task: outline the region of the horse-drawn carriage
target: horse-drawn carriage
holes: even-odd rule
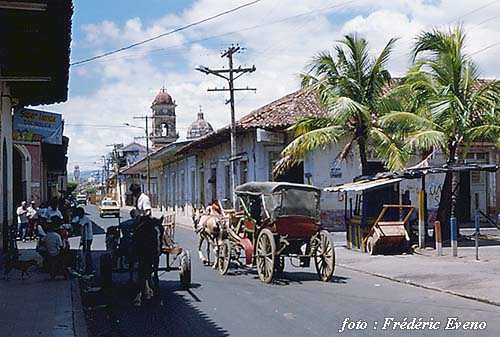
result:
[[[175,214],[166,214],[159,219],[151,217],[138,218],[129,220],[127,225],[113,226],[109,227],[106,234],[106,244],[111,262],[111,266],[106,273],[110,273],[116,267],[120,268],[125,261],[128,266],[131,281],[133,277],[134,264],[139,261],[143,255],[138,247],[150,247],[147,251],[152,251],[155,256],[152,270],[154,279],[159,283],[158,274],[159,271],[179,271],[180,284],[183,289],[188,289],[191,284],[191,261],[189,251],[181,247],[175,240]],[[138,235],[146,226],[150,226],[150,231],[151,235]],[[165,265],[162,265],[161,256],[165,254],[166,260]]]
[[[239,214],[235,214],[232,220],[225,221],[225,227],[221,231],[223,240],[218,244],[217,255],[217,265],[221,274],[226,274],[231,266],[231,262],[235,262],[244,256],[246,265],[256,266],[259,277],[264,283],[270,283],[276,273],[282,272],[285,266],[285,258],[289,257],[291,261],[298,260],[297,267],[309,267],[312,258],[319,278],[323,281],[329,281],[333,276],[335,261],[334,243],[329,233],[322,229],[320,221],[320,190],[312,186],[299,184],[271,182],[250,182],[237,187],[235,191],[243,211]]]

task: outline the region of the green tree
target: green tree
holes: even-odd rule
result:
[[[381,118],[381,126],[396,129],[406,138],[404,151],[414,153],[429,152],[439,148],[446,156],[448,165],[454,165],[463,158],[465,148],[472,142],[479,140],[487,140],[500,144],[500,120],[499,105],[500,83],[496,81],[484,81],[479,79],[478,69],[471,59],[464,51],[465,33],[461,27],[456,27],[446,31],[435,30],[428,32],[424,32],[417,37],[413,52],[414,64],[403,80],[400,86],[395,89],[393,94],[400,97],[405,112],[391,112]],[[449,222],[452,200],[452,191],[459,181],[457,175],[448,172],[445,177],[438,210],[438,219],[443,225],[443,237],[447,239],[450,235]]]
[[[301,160],[310,151],[328,146],[341,140],[347,140],[345,145],[339,156],[343,160],[357,146],[363,175],[369,174],[367,153],[369,147],[375,149],[379,156],[385,159],[388,167],[392,169],[401,168],[406,160],[406,154],[400,150],[397,138],[385,132],[378,123],[378,117],[399,107],[398,103],[384,94],[391,82],[391,76],[386,66],[396,39],[391,39],[377,57],[372,57],[369,52],[368,42],[363,38],[353,34],[344,37],[334,48],[334,54],[327,51],[321,52],[312,59],[309,72],[302,75],[302,87],[315,93],[326,112],[323,116],[313,116],[301,118],[289,129],[296,138],[282,152],[282,159],[275,169],[278,173]]]
[[[71,181],[67,183],[67,194],[69,195],[73,193],[76,189],[78,187],[78,183],[77,182],[73,182]]]

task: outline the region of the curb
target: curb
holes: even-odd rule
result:
[[[89,337],[82,302],[80,289],[77,278],[71,278],[71,295],[72,305],[73,313],[72,311],[73,325],[73,331],[75,337]]]
[[[445,289],[430,286],[418,283],[408,280],[403,280],[378,273],[370,272],[350,267],[346,265],[337,263],[336,266],[349,270],[372,276],[381,278],[395,282],[433,291],[444,293],[463,298],[476,301],[487,304],[495,306],[500,306],[500,302],[493,301],[480,297],[464,294],[457,292]]]

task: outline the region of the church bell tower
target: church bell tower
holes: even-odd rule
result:
[[[155,98],[151,106],[152,112],[153,127],[151,135],[151,140],[154,148],[158,148],[167,145],[176,141],[179,136],[176,129],[176,116],[175,112],[176,104],[172,97],[167,92],[165,88],[162,88]]]

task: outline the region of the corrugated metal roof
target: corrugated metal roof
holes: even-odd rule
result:
[[[402,181],[402,178],[384,178],[386,179],[368,180],[363,180],[351,183],[348,183],[336,186],[330,187],[325,188],[324,191],[329,192],[358,192],[372,190],[379,188]]]

